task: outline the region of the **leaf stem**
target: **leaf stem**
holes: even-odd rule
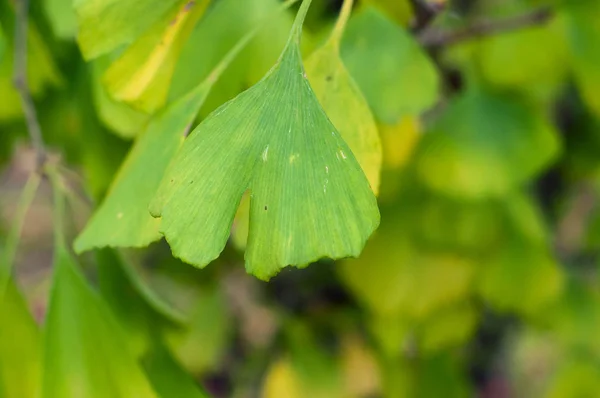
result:
[[[300,44],[302,32],[303,24],[309,8],[313,0],[303,0],[295,19],[293,24],[292,31],[290,36],[290,40],[286,46],[287,48],[292,40],[296,45]]]
[[[243,49],[266,24],[267,21],[279,13],[287,9],[299,0],[286,0],[278,9],[261,20],[261,23],[245,35],[237,42],[233,48],[231,48],[210,73],[207,79],[208,84],[211,85],[215,83],[230,64],[239,54]],[[204,82],[200,84],[203,86]]]
[[[453,30],[447,30],[427,29],[417,38],[422,45],[429,47],[439,47],[453,45],[463,41],[512,31],[546,23],[555,15],[550,7],[544,7],[522,15],[508,18],[498,19],[494,21],[488,20],[476,22],[471,25],[461,29]]]
[[[47,153],[45,145],[43,140],[41,128],[38,120],[35,106],[29,90],[27,75],[27,43],[29,12],[29,0],[16,0],[17,5],[16,16],[14,46],[14,60],[13,83],[19,95],[26,122],[28,132],[32,145],[36,152],[36,169],[40,170],[46,161]]]
[[[330,39],[335,47],[339,48],[344,31],[351,14],[354,2],[354,0],[344,0],[340,13],[332,32]]]

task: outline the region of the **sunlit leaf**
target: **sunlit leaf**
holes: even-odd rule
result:
[[[434,66],[409,33],[396,24],[375,8],[368,6],[358,12],[350,19],[342,44],[342,59],[370,105],[377,120],[383,123],[394,125],[404,116],[418,114],[433,105],[438,95],[439,78]]]
[[[349,148],[324,113],[310,87],[302,66],[299,47],[302,24],[311,0],[305,0],[298,14],[287,45],[279,61],[263,80],[214,112],[195,129],[184,143],[170,167],[150,210],[156,216],[161,216],[161,229],[170,245],[174,255],[196,266],[203,267],[218,256],[226,244],[236,210],[245,191],[251,191],[249,238],[245,259],[247,271],[262,279],[268,279],[287,265],[306,265],[323,257],[337,258],[358,255],[370,235],[380,222],[375,197],[364,174]]]
[[[75,241],[75,250],[79,252],[99,247],[144,247],[161,238],[159,231],[160,220],[149,216],[148,205],[156,192],[168,166],[184,139],[209,92],[222,73],[257,31],[255,30],[246,35],[231,49],[205,80],[182,97],[152,118],[145,129],[140,135],[114,180],[104,201]]]
[[[355,82],[346,69],[340,57],[340,43],[346,23],[349,17],[353,2],[346,0],[337,24],[333,32],[325,44],[319,48],[306,60],[305,67],[311,86],[327,115],[351,149],[366,175],[375,194],[379,191],[379,177],[382,159],[382,153],[381,144],[376,125],[367,103]]]
[[[129,44],[145,32],[157,21],[164,17],[179,5],[185,4],[189,0],[174,0],[170,1],[156,0],[75,0],[74,4],[79,28],[78,35],[78,41],[85,58],[90,59],[109,52],[124,44]]]
[[[41,336],[25,302],[14,282],[10,281],[0,299],[0,397],[38,398],[40,392],[41,382]]]
[[[518,97],[493,92],[481,87],[471,87],[448,105],[444,112],[434,124],[420,146],[417,161],[418,171],[424,182],[429,186],[444,193],[459,197],[479,198],[504,195],[523,184],[538,174],[554,160],[561,148],[556,131],[544,115],[533,106]]]
[[[108,92],[114,99],[131,104],[136,108],[151,114],[164,105],[169,89],[171,80],[179,54],[196,23],[203,15],[210,0],[199,1],[189,1],[181,5],[179,9],[162,18],[124,52],[108,69],[103,79]]]

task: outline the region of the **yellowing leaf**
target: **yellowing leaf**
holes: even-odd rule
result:
[[[179,4],[189,1],[186,0],[75,0],[73,4],[76,11],[79,30],[77,39],[85,59],[92,59],[109,52],[122,45],[131,43],[153,25],[157,21],[164,17]]]
[[[420,146],[416,162],[419,175],[429,187],[452,196],[470,198],[481,198],[504,195],[525,183],[537,175],[554,160],[561,148],[556,131],[542,112],[521,98],[491,91],[482,87],[472,87],[451,102],[426,135]]]
[[[399,23],[404,26],[408,25],[413,16],[413,10],[411,4],[409,0],[364,0],[365,4],[369,4],[379,8],[393,18]]]
[[[382,159],[381,144],[376,125],[367,103],[355,82],[346,69],[340,57],[340,41],[354,1],[346,0],[343,7],[337,24],[333,32],[325,44],[314,52],[308,59],[305,64],[307,74],[312,87],[321,105],[336,128],[349,146],[365,173],[375,194],[379,191],[379,177]]]
[[[199,1],[189,1],[184,4],[173,14],[161,19],[125,51],[125,53],[108,68],[104,77],[104,81],[110,95],[117,100],[132,104],[135,107],[148,113],[152,113],[164,105],[169,89],[171,80],[179,54],[183,45],[197,22],[202,16],[210,0]]]
[[[306,265],[323,257],[338,258],[357,255],[380,221],[375,197],[361,168],[349,148],[329,120],[312,92],[302,66],[299,45],[303,21],[311,1],[305,0],[300,9],[288,42],[280,60],[260,82],[215,111],[197,127],[185,141],[170,167],[150,208],[152,214],[161,217],[161,228],[175,256],[199,267],[204,267],[218,256],[227,242],[234,216],[245,191],[250,190],[251,201],[248,248],[245,255],[247,271],[262,279],[268,279],[287,265]]]
[[[97,59],[91,64],[92,72],[92,86],[94,103],[98,116],[102,123],[122,138],[129,139],[133,138],[140,134],[151,116],[133,108],[127,104],[117,101],[110,97],[102,83],[102,76],[112,61],[108,55]]]
[[[400,119],[398,123],[394,125],[379,124],[379,129],[383,143],[383,158],[384,168],[391,169],[401,169],[408,163],[421,136],[421,124],[418,118],[414,116],[407,116]]]

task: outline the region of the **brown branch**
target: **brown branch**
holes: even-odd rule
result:
[[[419,42],[424,46],[429,47],[438,47],[452,45],[464,41],[473,39],[521,29],[532,26],[541,25],[547,22],[553,17],[552,9],[544,7],[526,14],[520,15],[515,17],[493,20],[480,21],[461,29],[455,30],[446,30],[426,29],[418,38]]]
[[[15,27],[14,50],[14,60],[13,83],[19,95],[26,122],[28,133],[30,137],[32,145],[36,152],[36,169],[38,170],[42,167],[46,160],[46,150],[34,102],[29,91],[27,76],[27,44],[29,12],[29,0],[16,0],[16,14]]]

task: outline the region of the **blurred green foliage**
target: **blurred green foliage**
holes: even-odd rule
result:
[[[21,0],[0,0],[0,265],[0,398],[225,397],[540,397],[565,398],[600,397],[600,285],[599,281],[600,217],[600,2],[593,0],[356,0],[346,25],[338,20],[343,1],[314,0],[302,31],[294,20],[298,4],[284,10],[279,0],[77,0],[30,0],[26,75],[49,153],[41,185],[25,183],[34,168],[19,93],[13,88],[15,9]],[[263,237],[284,227],[276,224],[257,230],[251,193],[246,193],[234,218],[221,220],[218,208],[237,204],[230,196],[216,203],[199,203],[197,189],[185,188],[176,233],[195,221],[199,232],[170,239],[175,248],[183,240],[196,253],[216,255],[211,240],[226,241],[232,221],[232,238],[219,258],[203,271],[175,259],[166,243],[159,242],[161,223],[146,211],[179,145],[206,138],[183,139],[201,121],[217,117],[225,102],[239,107],[239,93],[268,87],[232,120],[223,120],[209,147],[190,147],[190,153],[219,154],[211,173],[194,179],[217,181],[210,188],[244,190],[248,187],[233,181],[255,166],[241,167],[237,176],[222,171],[254,149],[247,165],[262,157],[266,137],[297,113],[327,115],[311,126],[305,146],[309,167],[336,156],[320,133],[330,120],[356,168],[354,192],[377,193],[382,222],[357,258],[319,261],[304,269],[284,269],[266,284],[244,273],[243,250],[259,243],[263,253],[274,253],[281,242]],[[317,234],[352,221],[350,216],[334,216],[351,195],[286,201],[283,215],[293,214],[302,228],[327,224],[294,242],[302,252],[333,240],[335,234]],[[264,195],[275,195],[279,186],[309,187],[274,168],[264,188]],[[234,138],[258,119],[264,126],[244,148]],[[291,30],[294,40],[302,38],[298,51],[279,58]],[[290,76],[268,86],[272,66]],[[351,187],[346,167],[330,180]],[[317,217],[302,206],[316,203],[327,213]],[[208,221],[219,224],[219,236],[206,236]],[[176,171],[197,173],[200,163],[193,161]],[[372,211],[353,202],[351,216]],[[70,250],[77,234],[76,251],[99,248],[77,257]],[[340,240],[367,232],[346,228]],[[277,262],[260,274],[264,278],[280,270]],[[258,118],[265,109],[278,117]],[[300,53],[308,73],[301,74]],[[208,219],[194,219],[201,209]]]

